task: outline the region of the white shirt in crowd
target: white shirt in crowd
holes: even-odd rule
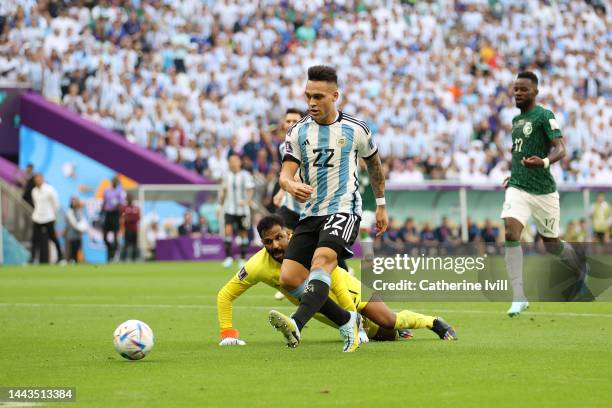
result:
[[[39,187],[35,187],[32,191],[32,195],[34,206],[34,210],[32,215],[32,219],[35,223],[42,224],[48,223],[56,220],[56,215],[59,208],[59,201],[57,192],[51,185],[44,183]]]

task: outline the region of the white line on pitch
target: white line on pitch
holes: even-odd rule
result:
[[[129,304],[69,303],[64,304],[60,303],[0,303],[0,307],[64,307],[87,308],[158,308],[165,309],[163,308],[190,309],[216,309],[216,305],[178,304]],[[528,312],[524,312],[526,316],[536,316],[540,315],[545,316],[574,317],[597,317],[612,318],[612,313],[586,313],[564,312]],[[466,310],[456,309],[425,309],[419,308],[418,312],[443,313],[478,314],[505,315],[503,311]],[[267,310],[272,308],[279,309],[294,309],[296,306],[257,306],[233,305],[233,308],[244,309]]]

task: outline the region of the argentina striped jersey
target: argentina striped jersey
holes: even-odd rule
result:
[[[347,213],[361,216],[361,199],[358,189],[358,157],[369,158],[377,152],[377,148],[374,142],[370,131],[366,123],[344,113],[340,112],[335,122],[329,125],[321,125],[315,122],[310,116],[306,116],[288,131],[285,143],[285,155],[283,160],[290,160],[300,164],[300,176],[303,182],[313,187],[314,191],[309,201],[305,203],[304,207],[300,215],[300,219],[312,216],[320,216],[338,213]]]
[[[289,193],[285,192],[283,199],[281,203],[281,207],[284,206],[297,214],[301,214],[304,205],[297,200]],[[286,147],[284,142],[279,145],[279,150],[281,159],[284,158]]]
[[[224,212],[226,214],[243,216],[250,214],[250,209],[247,200],[248,198],[247,191],[255,187],[252,175],[244,170],[240,170],[237,174],[230,171],[224,176],[223,183],[223,188],[225,189]]]

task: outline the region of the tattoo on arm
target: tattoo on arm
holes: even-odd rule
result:
[[[565,144],[562,138],[556,138],[552,140],[552,144],[551,149],[548,156],[550,164],[552,164],[564,158],[566,154]]]
[[[375,197],[378,198],[384,197],[385,189],[385,178],[383,173],[381,161],[378,152],[371,157],[365,160],[371,184]]]

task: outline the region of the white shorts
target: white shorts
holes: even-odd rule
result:
[[[506,191],[501,218],[515,218],[525,227],[530,217],[533,216],[539,234],[545,237],[552,238],[557,238],[559,234],[560,211],[559,198],[558,192],[540,195],[536,194],[532,194],[514,187],[509,187]]]

